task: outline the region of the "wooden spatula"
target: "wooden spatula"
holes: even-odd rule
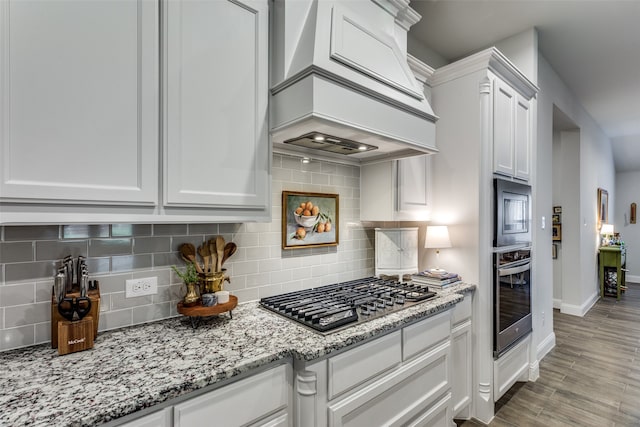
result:
[[[217,236],[216,239],[216,244],[217,262],[216,271],[218,272],[222,271],[222,263],[224,255],[224,251],[225,241],[223,237],[221,236]]]

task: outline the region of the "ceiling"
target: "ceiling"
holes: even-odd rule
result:
[[[534,27],[538,29],[539,50],[612,142],[616,171],[640,171],[640,0],[412,0],[411,5],[423,18],[411,28],[411,36],[434,51],[448,61],[456,60],[487,47],[500,40]]]

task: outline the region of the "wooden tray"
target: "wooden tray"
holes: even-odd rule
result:
[[[230,314],[231,319],[232,317],[231,309],[232,311],[237,305],[237,297],[233,295],[229,295],[229,301],[226,303],[218,304],[213,306],[207,307],[201,305],[197,305],[189,307],[184,307],[181,301],[177,305],[177,309],[178,313],[186,316],[197,317],[203,317],[215,315],[227,312],[231,313]]]

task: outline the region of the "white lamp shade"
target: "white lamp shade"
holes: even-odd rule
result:
[[[600,234],[606,235],[613,234],[614,232],[614,228],[613,224],[609,224],[603,223],[601,227]]]
[[[448,248],[452,246],[450,240],[447,226],[427,226],[425,241],[425,248],[433,248],[437,249],[444,248]]]

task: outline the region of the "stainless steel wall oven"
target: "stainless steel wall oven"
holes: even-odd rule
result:
[[[494,178],[494,191],[495,199],[494,210],[495,214],[494,219],[494,247],[499,247],[517,245],[530,245],[532,240],[531,219],[531,186],[524,184],[502,179]]]
[[[532,331],[531,296],[531,246],[516,249],[511,247],[497,249],[494,253],[495,268],[494,275],[494,357],[499,357],[519,340]]]

